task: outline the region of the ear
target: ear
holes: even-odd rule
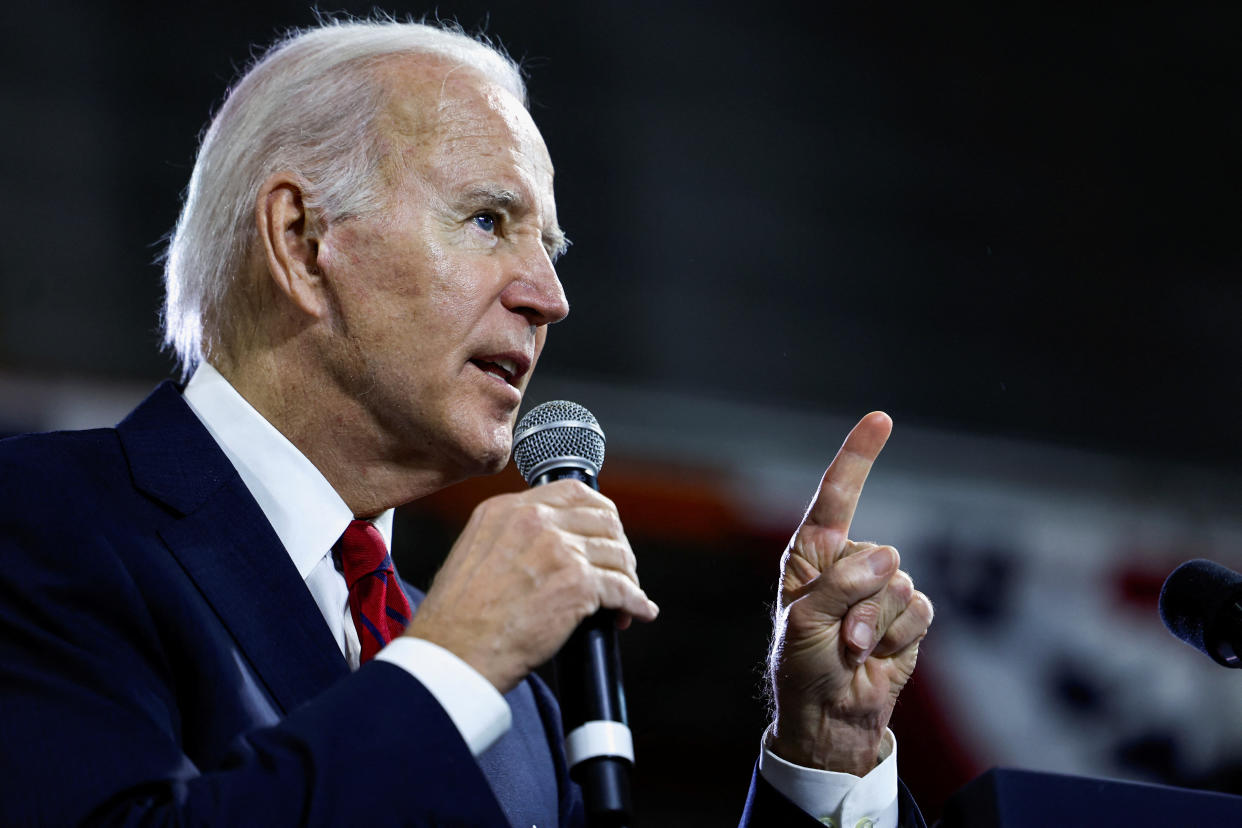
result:
[[[277,172],[270,176],[260,188],[256,201],[256,223],[259,242],[268,267],[268,274],[277,295],[286,297],[296,308],[309,315],[319,318],[326,314],[328,306],[325,296],[323,276],[318,266],[319,230],[304,202],[303,181],[289,172]]]

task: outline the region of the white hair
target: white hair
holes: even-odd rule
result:
[[[204,133],[181,213],[164,257],[165,301],[162,316],[165,347],[173,349],[185,377],[218,346],[227,325],[231,293],[241,281],[256,233],[253,211],[259,187],[274,171],[289,170],[303,178],[305,203],[326,223],[376,212],[384,203],[381,169],[383,150],[375,120],[384,108],[384,91],[373,69],[386,58],[398,55],[436,56],[470,67],[526,103],[525,89],[518,64],[489,42],[468,36],[455,26],[438,27],[415,22],[330,20],[315,28],[290,32],[260,57],[234,86]]]

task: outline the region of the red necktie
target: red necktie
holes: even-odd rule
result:
[[[395,576],[394,568],[380,532],[369,521],[353,520],[346,529],[337,546],[349,592],[348,602],[361,645],[360,663],[366,663],[387,643],[402,633],[410,621],[410,606]]]

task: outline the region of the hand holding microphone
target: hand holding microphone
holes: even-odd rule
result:
[[[516,444],[533,463],[519,459],[519,468],[530,472],[530,490],[490,498],[476,507],[405,633],[444,646],[485,677],[504,694],[562,649],[579,654],[560,659],[561,700],[566,709],[567,752],[584,789],[592,825],[621,826],[629,816],[628,767],[633,751],[625,748],[628,730],[615,645],[615,614],[641,621],[653,621],[659,609],[639,587],[635,559],[614,504],[595,489],[594,481],[603,459],[603,435],[589,412],[571,403],[548,403],[531,410],[519,425]],[[594,632],[565,643],[579,626]],[[602,787],[589,779],[603,776]]]
[[[536,668],[552,659],[579,623],[603,607],[642,621],[654,620],[659,609],[639,587],[634,556],[613,502],[587,486],[562,480],[521,492],[495,496],[477,505],[406,631],[452,651],[504,693],[513,688]]]

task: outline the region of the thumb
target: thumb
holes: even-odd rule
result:
[[[900,560],[896,549],[890,546],[875,546],[862,553],[848,556],[841,559],[808,586],[803,596],[808,610],[813,610],[836,619],[842,619],[852,606],[875,595],[882,590],[898,569]]]

